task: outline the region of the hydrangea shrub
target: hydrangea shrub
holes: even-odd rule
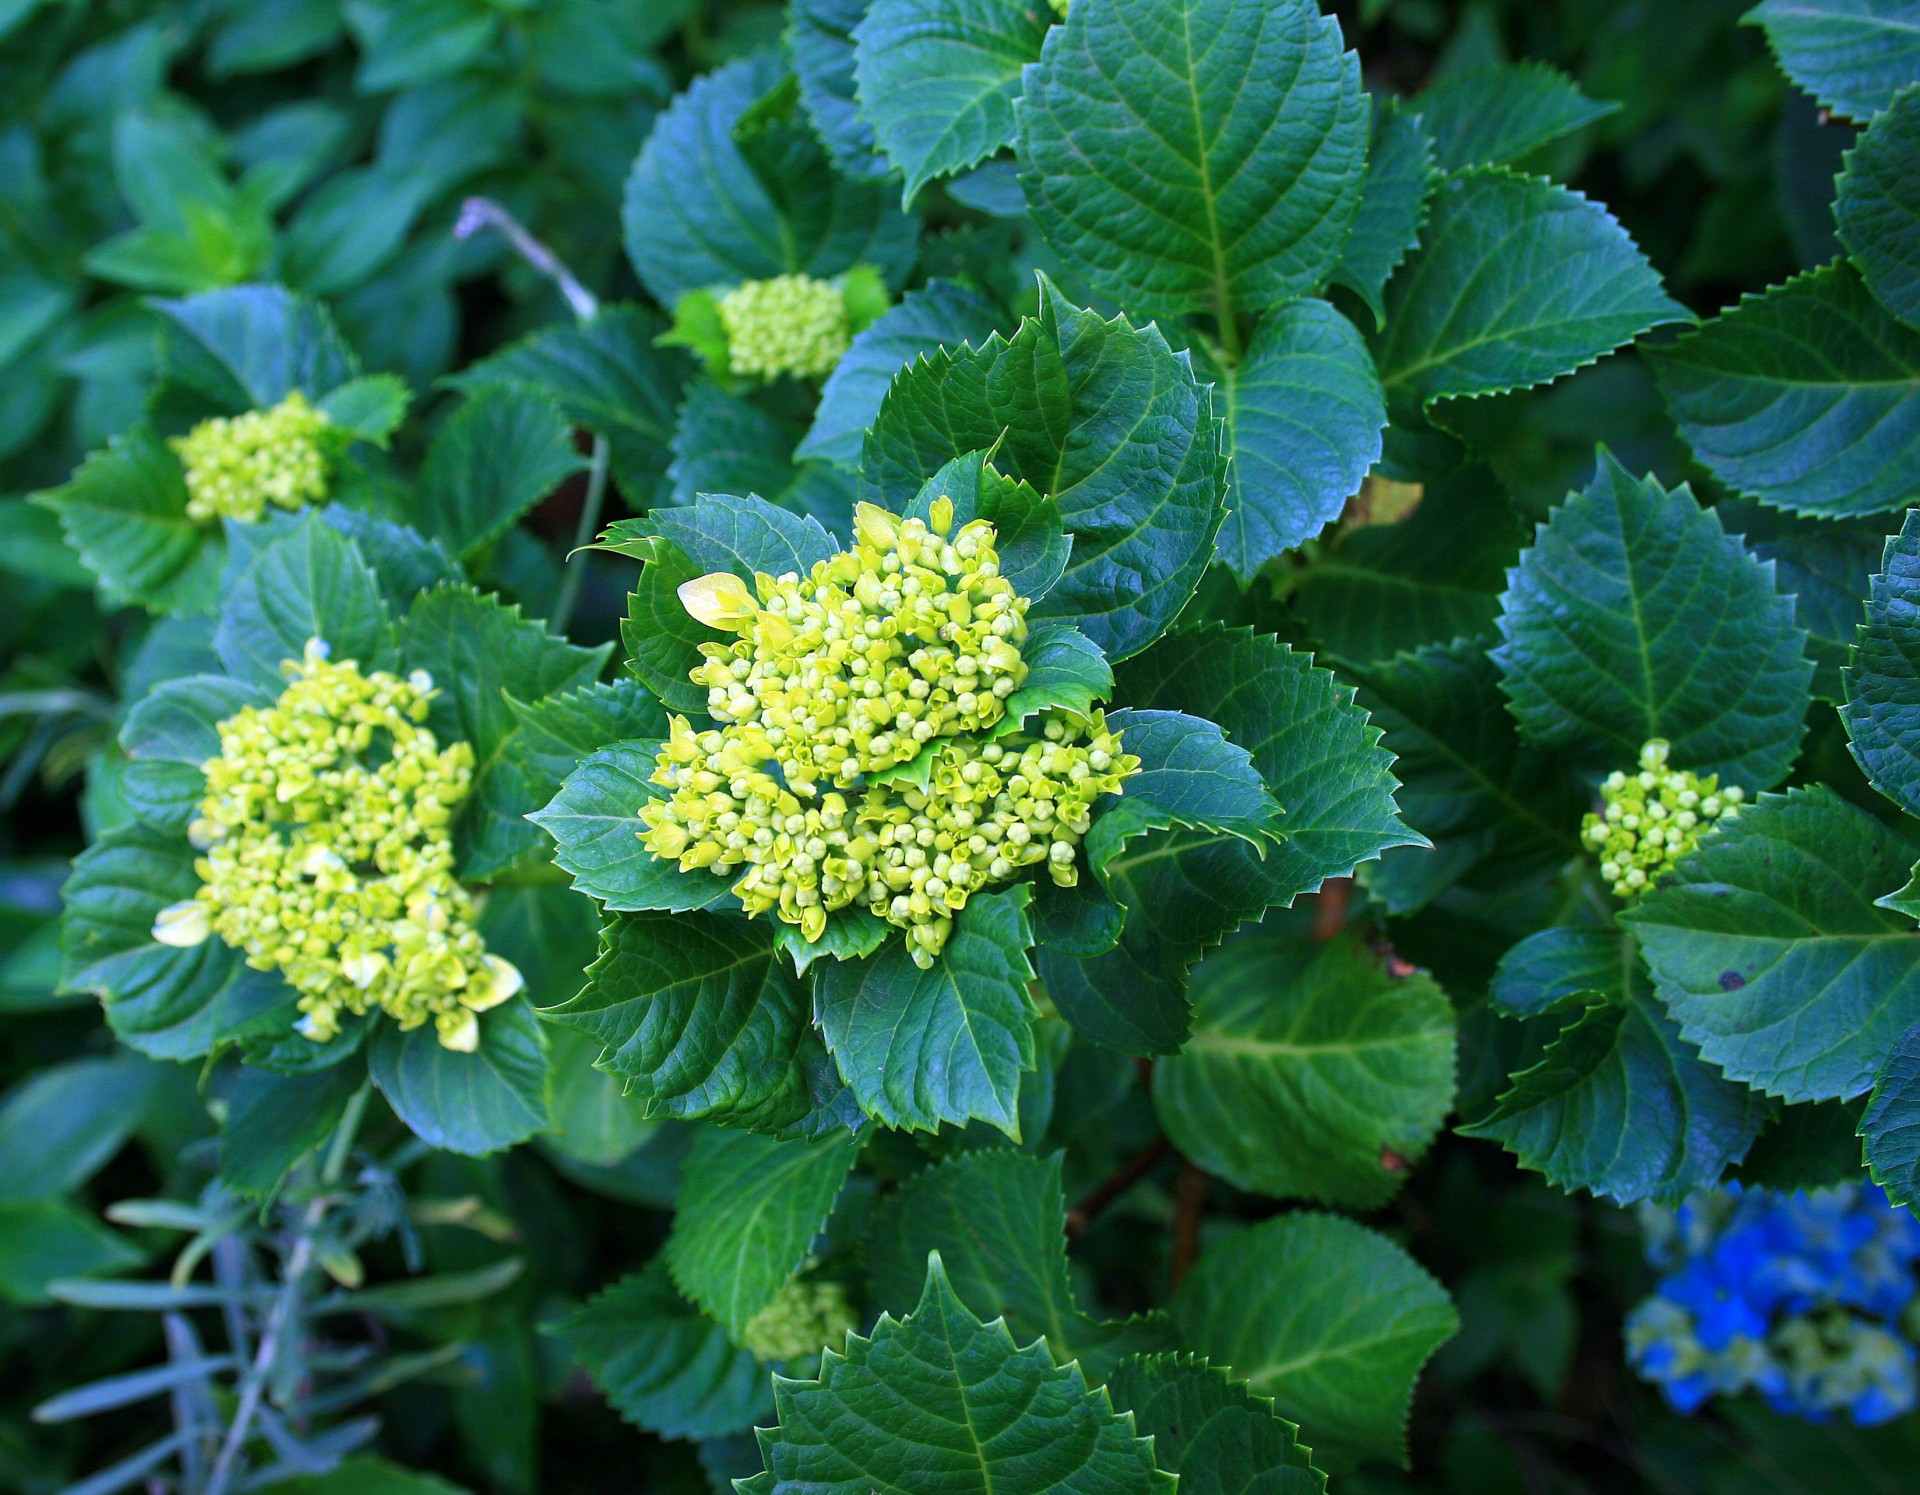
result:
[[[355,0],[345,6],[0,7],[1,76],[47,79],[33,127],[1,124],[0,390],[0,531],[41,631],[64,609],[87,630],[9,679],[0,798],[70,775],[71,863],[0,876],[0,1026],[64,1062],[0,1095],[0,1300],[9,1312],[158,1311],[159,1332],[96,1349],[35,1415],[126,1417],[95,1443],[0,1427],[73,1490],[429,1492],[400,1453],[507,1494],[571,1487],[573,1445],[642,1451],[612,1479],[745,1495],[1346,1490],[1424,1495],[1585,1482],[1600,1448],[1648,1487],[1732,1488],[1761,1466],[1897,1489],[1920,1437],[1920,488],[1920,48],[1905,0],[1705,1],[1654,21],[1629,4],[1443,7],[1398,0],[814,0],[728,5]],[[39,210],[83,178],[88,250]]]

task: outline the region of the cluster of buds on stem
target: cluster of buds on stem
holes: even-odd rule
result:
[[[271,707],[246,707],[218,725],[221,753],[204,765],[208,789],[187,834],[202,854],[195,866],[203,883],[193,899],[161,910],[152,933],[163,943],[185,948],[216,934],[260,970],[278,970],[299,995],[300,1033],[320,1043],[335,1037],[343,1015],[381,1008],[408,1030],[431,1020],[444,1047],[471,1052],[479,1041],[477,1015],[521,990],[520,972],[484,949],[470,898],[453,874],[452,817],[470,789],[474,754],[465,742],[441,748],[425,724],[435,687],[423,670],[406,679],[329,659],[325,643],[309,640],[303,660],[282,666],[290,682]]]
[[[259,521],[269,505],[292,511],[324,500],[328,489],[332,456],[339,432],[327,415],[312,406],[297,389],[271,409],[203,421],[169,443],[183,463],[188,494],[187,516],[199,524],[229,518],[245,522]]]
[[[1638,773],[1613,772],[1601,785],[1602,810],[1584,817],[1582,841],[1601,858],[1600,873],[1617,897],[1630,900],[1654,885],[1718,822],[1736,817],[1746,794],[1739,786],[1719,787],[1717,776],[1700,777],[1690,772],[1667,767],[1671,746],[1663,739],[1653,739],[1642,748]]]
[[[787,1283],[765,1307],[742,1327],[741,1345],[762,1362],[783,1363],[816,1354],[823,1348],[836,1346],[859,1322],[843,1285],[829,1280],[795,1281]]]
[[[1000,576],[993,527],[977,519],[952,536],[953,504],[943,497],[932,506],[931,524],[860,506],[855,548],[818,563],[808,578],[758,576],[753,592],[732,575],[703,576],[680,591],[695,618],[741,635],[732,645],[710,645],[693,679],[709,687],[710,712],[723,725],[703,732],[676,717],[652,779],[668,794],[642,809],[644,845],[658,857],[725,876],[744,868],[733,889],[750,915],[773,911],[811,942],[823,937],[829,913],[859,904],[904,930],[915,963],[931,967],[972,893],[1041,865],[1064,887],[1077,881],[1076,852],[1100,796],[1117,792],[1138,765],[1100,714],[1042,713],[1033,725],[1007,723],[1005,701],[1024,679],[1025,600]]]
[[[763,280],[748,281],[718,296],[718,312],[727,337],[728,365],[735,377],[768,381],[786,375],[802,378],[823,378],[836,367],[850,346],[854,328],[842,286],[800,274],[786,274]]]

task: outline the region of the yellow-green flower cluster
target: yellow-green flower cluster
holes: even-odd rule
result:
[[[470,898],[453,874],[451,817],[470,789],[474,754],[465,742],[441,748],[425,722],[435,687],[423,670],[404,680],[383,671],[364,675],[353,661],[330,662],[324,643],[312,640],[302,661],[283,665],[290,683],[271,707],[246,707],[218,725],[221,753],[204,765],[208,788],[188,835],[205,854],[195,862],[202,884],[194,899],[162,910],[152,932],[162,943],[191,947],[215,933],[259,970],[278,970],[299,994],[300,1033],[322,1043],[336,1036],[343,1015],[379,1007],[409,1030],[432,1019],[443,1046],[465,1052],[478,1046],[477,1014],[512,997],[523,985],[519,971],[483,947]]]
[[[993,526],[977,519],[952,536],[950,501],[932,529],[920,519],[903,520],[869,503],[857,508],[855,547],[816,564],[808,576],[756,577],[757,602],[738,578],[722,573],[682,590],[692,612],[740,632],[735,643],[702,645],[705,662],[690,678],[708,688],[708,710],[715,720],[737,727],[731,761],[776,761],[789,786],[809,797],[820,779],[844,788],[915,757],[931,739],[989,728],[1005,715],[1005,699],[1025,681],[1026,603],[1000,573]]]
[[[862,505],[856,517],[856,547],[816,564],[810,577],[756,578],[757,599],[731,575],[704,577],[680,590],[694,617],[742,635],[735,645],[710,645],[694,679],[706,686],[718,728],[700,731],[676,717],[652,779],[669,794],[643,808],[643,842],[657,857],[725,876],[744,868],[733,889],[750,915],[771,911],[815,942],[823,936],[829,913],[859,904],[904,930],[915,963],[931,967],[971,894],[1043,864],[1060,886],[1077,881],[1076,848],[1090,826],[1093,805],[1139,767],[1097,711],[1086,719],[1045,712],[1030,731],[988,735],[1005,724],[1005,700],[1024,678],[1025,602],[1000,575],[992,525],[977,519],[952,536],[952,502],[936,501],[930,525]],[[924,772],[887,774],[925,752]]]
[[[740,1344],[762,1362],[787,1362],[819,1352],[824,1347],[835,1346],[860,1323],[841,1284],[829,1281],[791,1281],[771,1301],[743,1326]]]
[[[1064,21],[1068,15],[1070,0],[1050,0],[1051,5],[1060,20]]]
[[[1702,777],[1666,766],[1671,748],[1665,740],[1653,739],[1641,749],[1639,773],[1614,772],[1601,785],[1602,811],[1584,817],[1582,841],[1601,857],[1601,875],[1618,898],[1629,899],[1648,889],[1699,843],[1702,836],[1717,822],[1735,817],[1745,796],[1740,786],[1719,787],[1717,776]]]
[[[718,311],[727,336],[729,369],[737,377],[769,380],[785,375],[807,378],[822,378],[833,370],[850,347],[853,331],[845,296],[839,285],[800,274],[788,274],[744,283],[718,297]]]
[[[169,439],[185,468],[189,518],[202,524],[228,518],[248,522],[259,521],[269,504],[292,511],[325,499],[330,475],[330,446],[336,429],[325,413],[311,406],[297,389],[271,409],[202,421],[185,436]]]

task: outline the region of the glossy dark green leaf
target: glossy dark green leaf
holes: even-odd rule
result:
[[[853,177],[886,175],[889,164],[876,153],[873,129],[859,112],[856,99],[854,30],[869,8],[869,0],[793,0],[787,38],[803,106],[838,168]]]
[[[1127,1361],[1107,1384],[1117,1409],[1131,1412],[1137,1432],[1153,1438],[1155,1459],[1162,1469],[1176,1473],[1187,1495],[1311,1495],[1326,1489],[1326,1476],[1312,1465],[1310,1451],[1299,1442],[1300,1428],[1276,1415],[1270,1399],[1254,1395],[1225,1369],[1192,1355],[1158,1354]]]
[[[854,71],[859,111],[891,164],[905,176],[905,199],[910,202],[926,182],[971,167],[1012,142],[1023,67],[1037,60],[1053,14],[1021,0],[874,0],[854,30]]]
[[[1852,653],[1843,676],[1846,699],[1842,712],[1854,755],[1874,785],[1911,814],[1920,814],[1920,629],[1914,616],[1915,599],[1920,597],[1920,510],[1910,510],[1900,534],[1886,541],[1879,573],[1871,578],[1864,624],[1857,628]]]
[[[1175,1146],[1206,1170],[1252,1192],[1367,1208],[1385,1203],[1432,1142],[1453,1104],[1456,1023],[1447,997],[1426,973],[1395,977],[1362,942],[1343,938],[1320,946],[1276,937],[1238,940],[1200,963],[1193,974],[1194,1036],[1180,1052],[1157,1063],[1152,1091],[1155,1108]]]
[[[350,1098],[367,1080],[359,1065],[342,1063],[304,1074],[279,1074],[252,1067],[242,1069],[228,1098],[220,1152],[220,1180],[239,1194],[256,1198],[273,1194],[291,1167],[331,1138]]]
[[[1090,1495],[1141,1495],[1171,1491],[1174,1480],[1154,1467],[1150,1441],[1136,1436],[1131,1421],[1114,1412],[1105,1392],[1090,1390],[1078,1365],[1055,1366],[1043,1342],[1018,1348],[1004,1321],[983,1322],[957,1297],[936,1254],[928,1262],[926,1286],[914,1310],[899,1321],[884,1314],[870,1336],[848,1335],[844,1352],[827,1349],[816,1380],[775,1380],[776,1425],[759,1433],[768,1473],[744,1487],[777,1495],[864,1495],[873,1490],[918,1488],[930,1482],[956,1495],[1038,1495],[1045,1491],[1070,1491]]]
[[[1803,514],[1834,518],[1896,509],[1920,494],[1915,468],[1920,461],[1920,334],[1879,305],[1856,269],[1843,262],[1812,272],[1762,294],[1748,296],[1720,318],[1650,356],[1667,401],[1696,458],[1728,487],[1769,504]]]
[[[1001,1147],[962,1154],[918,1173],[888,1199],[875,1218],[865,1243],[871,1295],[876,1306],[895,1311],[913,1300],[924,1277],[928,1252],[938,1251],[958,1295],[978,1312],[1004,1316],[1018,1336],[1043,1335],[1056,1363],[1078,1361],[1093,1384],[1103,1382],[1123,1357],[1170,1346],[1172,1328],[1160,1314],[1119,1321],[1102,1321],[1083,1312],[1073,1291],[1065,1247],[1066,1210],[1059,1157],[1039,1158]]]
[[[573,446],[571,426],[554,399],[542,390],[516,384],[509,386],[483,385],[441,426],[427,450],[411,515],[427,535],[440,541],[456,558],[471,555],[495,540],[566,477],[586,465]]]
[[[922,359],[896,378],[867,441],[862,461],[861,496],[899,511],[948,460],[975,451],[992,451],[995,468],[1053,499],[1074,542],[1065,574],[1033,615],[1073,622],[1115,662],[1145,648],[1179,614],[1210,558],[1224,510],[1223,430],[1208,388],[1196,380],[1187,358],[1174,354],[1156,328],[1136,330],[1121,317],[1108,321],[1068,304],[1050,283],[1043,283],[1039,316],[1026,321],[1010,341],[996,335],[979,346]]]
[[[1255,1394],[1271,1398],[1278,1412],[1310,1432],[1316,1461],[1337,1473],[1364,1458],[1405,1461],[1405,1423],[1415,1381],[1424,1362],[1459,1328],[1459,1316],[1440,1285],[1395,1243],[1344,1218],[1301,1211],[1275,1218],[1212,1244],[1174,1298],[1173,1313],[1187,1346],[1243,1376]]]
[[[1040,62],[1025,81],[1018,117],[1022,178],[1035,223],[1066,262],[1137,315],[1170,317],[1205,310],[1224,322],[1321,289],[1332,274],[1360,203],[1370,120],[1357,57],[1343,49],[1338,25],[1309,0],[1111,0],[1070,10],[1066,23],[1049,34]]]
[[[1686,1039],[1729,1076],[1791,1101],[1852,1097],[1865,1091],[1901,1034],[1920,1018],[1920,935],[1911,916],[1888,906],[1920,847],[1821,786],[1763,798],[1716,831],[1663,882],[1622,916],[1641,944],[1659,991]]]
[[[714,1317],[737,1342],[746,1325],[793,1277],[823,1226],[853,1164],[859,1145],[846,1133],[820,1142],[784,1141],[763,1135],[715,1128],[701,1132],[687,1158],[673,1224],[663,1254],[676,1286],[689,1300]]]
[[[1790,602],[1777,593],[1769,567],[1757,561],[1684,486],[1670,492],[1652,478],[1636,479],[1608,454],[1592,484],[1557,508],[1511,576],[1499,626],[1506,642],[1493,652],[1523,738],[1600,772],[1635,764],[1642,744],[1655,737],[1670,740],[1674,764],[1701,773],[1718,772],[1747,789],[1770,787],[1786,775],[1799,750],[1812,672]]]
[[[1017,1139],[1020,1075],[1034,1067],[1033,1008],[1027,988],[1034,975],[1027,952],[1033,940],[1026,910],[1032,892],[1023,884],[1000,892],[975,895],[955,918],[948,942],[930,970],[915,966],[902,939],[864,960],[839,962],[819,968],[815,998],[819,1023],[838,1069],[863,1110],[893,1127],[924,1131],[981,1118]]]
[[[1920,21],[1905,0],[1764,0],[1745,19],[1764,28],[1785,72],[1799,85],[1836,113],[1863,121],[1889,105],[1897,91],[1920,75]]]
[[[443,1047],[432,1023],[404,1032],[391,1023],[381,1025],[367,1053],[370,1074],[401,1121],[430,1146],[473,1157],[505,1149],[550,1126],[550,1081],[546,1041],[539,1022],[526,1000],[515,1000],[479,1015],[480,1037],[476,1051],[464,1054]]]
[[[120,740],[128,759],[121,787],[136,815],[154,827],[184,834],[206,788],[202,765],[221,753],[217,725],[246,707],[271,705],[271,693],[222,676],[192,675],[166,681],[134,707],[121,731]]]
[[[356,546],[312,513],[280,538],[261,548],[227,593],[213,640],[228,675],[277,695],[287,684],[282,665],[302,660],[308,641],[321,639],[334,661],[354,660],[365,670],[391,667],[394,661],[393,629],[377,578]]]
[[[166,372],[169,381],[183,385],[227,415],[272,407],[296,390],[315,403],[359,374],[358,364],[324,304],[273,285],[242,285],[210,291],[181,300],[157,302],[157,308],[167,317]]]
[[[740,1432],[765,1421],[772,1414],[771,1377],[749,1352],[734,1347],[719,1324],[701,1315],[675,1291],[664,1262],[657,1257],[647,1268],[621,1279],[560,1322],[555,1331],[619,1414],[634,1425],[668,1438],[705,1438]]]
[[[1422,127],[1432,141],[1437,164],[1443,172],[1481,165],[1507,165],[1548,144],[1620,110],[1619,105],[1587,99],[1573,80],[1549,65],[1531,61],[1458,70],[1444,76],[1414,101]]]
[[[1687,311],[1663,292],[1658,275],[1608,210],[1578,194],[1543,180],[1495,168],[1477,168],[1445,178],[1435,191],[1419,248],[1386,285],[1386,330],[1375,345],[1375,357],[1390,400],[1399,392],[1424,401],[1523,389],[1569,374],[1660,324],[1692,320]]]
[[[1860,1124],[1860,1134],[1865,1140],[1866,1159],[1875,1181],[1886,1191],[1890,1202],[1911,1206],[1920,1198],[1920,1023],[1898,1040],[1876,1079],[1872,1099]]]
[[[1836,213],[1841,241],[1880,303],[1910,326],[1920,327],[1920,86],[1909,86],[1896,96],[1889,108],[1876,118],[1849,156],[1839,185]],[[1919,57],[1913,73],[1920,79]]]
[[[1358,210],[1332,279],[1357,294],[1373,314],[1376,330],[1385,320],[1382,294],[1390,277],[1418,242],[1436,176],[1432,147],[1417,120],[1397,101],[1375,94],[1367,170]]]

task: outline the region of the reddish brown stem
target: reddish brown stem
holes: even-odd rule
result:
[[[1315,899],[1312,924],[1312,935],[1315,940],[1323,942],[1333,940],[1345,925],[1354,883],[1350,876],[1328,879]]]
[[[1176,1205],[1172,1226],[1169,1291],[1176,1291],[1197,1261],[1199,1253],[1199,1232],[1202,1210],[1209,1182],[1208,1175],[1197,1165],[1188,1160],[1176,1186]]]
[[[1166,1137],[1159,1137],[1121,1165],[1070,1209],[1066,1217],[1066,1232],[1069,1238],[1080,1237],[1101,1213],[1137,1183],[1173,1149]]]

